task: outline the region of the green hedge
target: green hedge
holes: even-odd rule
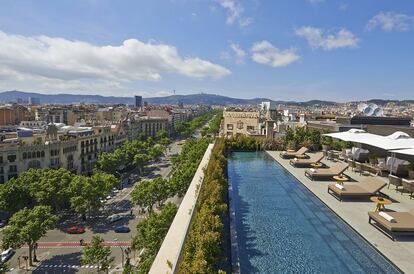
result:
[[[222,236],[223,224],[222,220],[227,210],[227,193],[228,187],[225,172],[226,168],[225,147],[225,142],[223,138],[218,139],[214,148],[208,165],[205,174],[204,182],[200,190],[199,198],[197,202],[197,212],[184,247],[183,258],[180,266],[179,273],[219,273],[218,264],[224,260],[222,245]]]

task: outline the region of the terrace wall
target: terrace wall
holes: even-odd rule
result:
[[[196,172],[173,221],[163,242],[159,250],[150,270],[149,274],[170,273],[175,273],[178,269],[179,263],[186,238],[191,226],[194,214],[200,188],[204,178],[204,169],[207,167],[214,144],[210,144],[206,150]]]

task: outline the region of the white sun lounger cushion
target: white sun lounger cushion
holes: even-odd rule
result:
[[[379,213],[380,217],[381,216],[389,222],[393,223],[397,223],[396,222],[395,218],[394,218],[388,214],[382,211],[380,212]]]
[[[339,189],[344,190],[345,188],[345,187],[337,183],[336,185],[335,183],[335,187],[337,187]]]

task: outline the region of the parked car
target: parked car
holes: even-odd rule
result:
[[[124,216],[117,214],[115,214],[110,216],[106,219],[110,222],[115,222],[122,219]]]
[[[13,249],[10,248],[6,250],[1,253],[1,255],[0,259],[2,263],[6,262],[7,261],[12,257],[15,252]]]
[[[6,221],[4,220],[0,220],[0,228],[2,228],[6,226]]]
[[[81,234],[85,233],[85,228],[77,226],[71,226],[73,227],[69,227],[67,230],[67,233],[70,234]]]
[[[130,228],[126,226],[118,226],[113,230],[117,233],[128,233],[130,232]]]

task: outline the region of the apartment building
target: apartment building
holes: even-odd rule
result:
[[[22,121],[24,120],[28,120],[30,116],[29,110],[25,107],[20,105],[13,104],[15,105],[9,105],[1,106],[0,109],[0,126],[14,125],[18,124]]]
[[[259,134],[260,119],[259,121],[260,115],[260,111],[232,111],[226,110],[223,112],[224,124],[224,136],[229,137],[240,135],[244,135]]]

